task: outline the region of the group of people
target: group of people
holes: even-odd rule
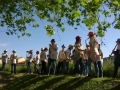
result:
[[[88,35],[90,42],[89,40],[89,44],[86,43],[86,49],[83,49],[82,43],[81,42],[81,38],[80,36],[76,36],[75,40],[75,44],[73,45],[70,44],[66,50],[65,48],[67,47],[63,44],[61,47],[61,49],[58,54],[58,47],[54,39],[51,40],[51,44],[49,44],[49,48],[46,47],[41,49],[41,52],[37,51],[36,52],[36,56],[37,57],[33,58],[33,50],[27,51],[26,59],[27,63],[27,73],[32,75],[31,64],[34,63],[35,73],[38,72],[42,74],[46,74],[46,72],[49,76],[51,69],[50,71],[52,63],[53,65],[53,75],[59,75],[60,73],[60,71],[62,71],[61,74],[65,75],[65,74],[69,75],[69,64],[73,59],[74,66],[73,73],[80,76],[84,74],[85,76],[90,77],[92,76],[91,63],[95,64],[94,65],[95,71],[95,77],[103,77],[103,73],[102,66],[103,66],[102,61],[103,57],[103,53],[101,49],[97,39],[94,33],[93,32],[89,32]],[[113,51],[114,56],[115,54],[114,67],[114,73],[113,77],[115,78],[117,74],[118,70],[118,68],[120,65],[120,45],[120,39],[119,39],[115,42],[117,42],[117,47],[116,51]],[[10,56],[11,64],[11,71],[12,73],[16,73],[16,65],[17,55],[15,50],[12,50],[13,54]],[[7,62],[8,54],[7,56],[7,51],[6,49],[2,55],[2,65],[1,72],[3,72],[5,67],[5,65]],[[56,61],[58,60],[57,69],[56,66]],[[42,68],[39,69],[37,68],[38,66]],[[47,53],[48,51],[49,55],[47,55]],[[47,70],[46,68],[47,66]]]

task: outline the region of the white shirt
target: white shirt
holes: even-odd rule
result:
[[[71,52],[71,50],[67,49],[66,52],[66,59],[67,57],[70,58]]]
[[[8,57],[7,53],[2,53],[2,62],[7,63],[7,59]]]
[[[28,62],[32,62],[33,60],[33,54],[29,54],[28,61]]]
[[[11,55],[12,63],[15,64],[17,63],[17,58],[16,60],[17,56],[17,55],[18,54],[14,53]]]
[[[45,61],[47,59],[47,55],[45,51],[42,51],[40,55],[40,59],[41,61]]]
[[[51,45],[50,43],[49,47],[50,51],[49,49],[49,54],[51,59],[57,59],[58,52],[57,51],[57,50],[55,50],[51,47],[55,47],[57,49],[58,49],[58,48],[57,44]]]
[[[40,60],[39,62],[39,55],[36,55],[36,64],[39,64]]]
[[[119,46],[118,44],[117,49],[120,50],[120,45]]]

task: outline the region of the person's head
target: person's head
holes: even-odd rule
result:
[[[39,51],[36,51],[37,56],[39,53]]]
[[[119,46],[120,44],[120,38],[118,38],[116,42]]]
[[[73,49],[73,45],[70,44],[68,47],[68,49],[72,50]]]
[[[47,52],[48,50],[47,46],[46,48],[45,46],[44,51]]]
[[[63,51],[66,47],[65,48],[64,44],[61,46],[62,48]]]
[[[80,43],[81,41],[81,37],[80,36],[76,36],[75,40],[76,38],[76,42],[74,43]]]
[[[7,50],[4,50],[4,53],[7,53]]]
[[[89,32],[88,35],[89,39],[90,38],[94,36],[94,32]]]
[[[33,50],[30,50],[29,53],[32,54],[33,52]]]
[[[52,39],[51,42],[51,44],[55,44],[55,39]]]
[[[44,48],[41,48],[41,51],[44,51]]]
[[[11,51],[14,53],[16,53],[16,50]]]

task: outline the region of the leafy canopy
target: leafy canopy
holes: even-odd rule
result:
[[[2,27],[7,26],[7,30],[6,33],[7,35],[11,35],[16,34],[18,37],[28,35],[26,36],[31,36],[31,34],[26,32],[26,25],[28,24],[32,24],[32,26],[36,28],[40,26],[39,23],[36,23],[35,16],[39,16],[37,17],[41,19],[39,20],[45,20],[51,23],[56,23],[54,24],[64,32],[65,30],[64,24],[65,24],[64,20],[62,19],[66,18],[67,20],[67,24],[74,27],[75,25],[79,26],[84,24],[90,31],[95,25],[97,32],[98,36],[103,37],[108,28],[112,27],[113,25],[115,29],[120,29],[120,0],[0,0],[0,26]],[[46,25],[45,28],[47,32],[48,35],[50,36],[54,35],[55,31],[54,27],[50,25]],[[112,18],[111,21],[107,20],[108,18]]]

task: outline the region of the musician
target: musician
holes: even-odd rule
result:
[[[83,50],[84,52],[83,47],[81,43],[81,37],[80,36],[76,36],[75,40],[76,38],[76,41],[74,46],[75,48],[75,53],[74,53],[76,58],[75,59],[74,72],[74,74],[79,75],[79,76],[83,74],[83,57],[84,53]],[[79,67],[80,65],[80,69]]]
[[[64,74],[65,64],[64,66],[65,58],[65,50],[63,50],[67,47],[64,46],[64,44],[60,47],[62,47],[62,51],[61,49],[58,56],[58,65],[57,76],[59,74],[60,68],[62,70],[62,74]]]
[[[118,67],[120,67],[120,37],[119,40],[118,38],[116,42],[117,44],[117,48],[115,52],[113,49],[113,54],[115,55],[114,66],[114,71],[113,78],[116,78],[118,71]]]
[[[16,50],[13,50],[11,56],[10,55],[11,65],[11,73],[16,74],[16,69],[17,57]]]
[[[53,74],[55,74],[56,70],[56,62],[58,51],[57,53],[58,47],[56,43],[55,44],[55,39],[52,39],[51,42],[51,44],[49,44],[49,52],[50,58],[48,60],[48,76],[50,73],[50,68],[52,62],[53,64]]]
[[[40,61],[39,58],[40,60],[39,55],[39,51],[36,51],[36,57],[34,63],[34,72],[36,73],[37,72],[36,69],[39,64]]]
[[[100,43],[98,46],[98,50],[99,54],[97,64],[98,64],[99,72],[99,77],[103,77],[103,75],[102,65],[103,61],[103,53],[100,47]]]
[[[32,74],[31,63],[32,65],[33,57],[33,50],[30,50],[29,53],[27,65],[27,72],[28,74]]]
[[[69,63],[71,60],[71,50],[73,49],[73,45],[70,44],[68,47],[68,48],[65,52],[66,57],[65,68],[66,74],[69,74]]]
[[[41,74],[45,74],[46,72],[46,66],[47,54],[46,54],[48,50],[48,48],[46,46],[42,52],[41,51],[40,58],[42,64],[41,73]]]
[[[5,68],[5,66],[7,62],[8,57],[7,50],[4,50],[4,53],[2,53],[2,65],[1,72],[3,72]]]
[[[91,77],[92,75],[91,68],[91,64],[93,61],[94,65],[96,74],[95,77],[98,77],[98,67],[97,62],[99,54],[98,49],[98,42],[97,38],[96,38],[94,33],[93,32],[89,32],[88,35],[89,39],[90,37],[89,45],[85,45],[88,47],[90,47],[90,55],[88,59],[88,65],[89,73],[88,77]]]

